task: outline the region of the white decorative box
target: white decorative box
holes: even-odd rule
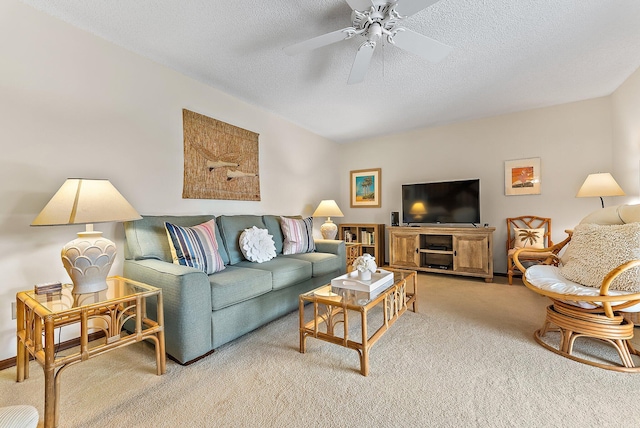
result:
[[[371,292],[381,287],[391,285],[394,280],[394,273],[379,268],[375,273],[372,273],[371,280],[362,280],[358,279],[358,271],[356,270],[333,279],[331,282],[332,287],[336,287],[341,288],[367,292]]]

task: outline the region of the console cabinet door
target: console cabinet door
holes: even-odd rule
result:
[[[390,265],[400,267],[416,268],[420,266],[420,255],[418,250],[419,246],[419,233],[414,232],[392,231],[390,234]]]
[[[492,263],[490,256],[489,239],[487,235],[469,235],[459,234],[453,236],[454,260],[453,270],[456,272],[488,275],[492,269],[489,264]]]

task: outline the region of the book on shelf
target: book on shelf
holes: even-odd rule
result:
[[[364,245],[374,245],[375,243],[375,238],[373,233],[365,230],[361,231],[361,243]]]

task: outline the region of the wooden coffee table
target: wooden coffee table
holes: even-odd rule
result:
[[[306,338],[311,337],[358,351],[360,359],[360,371],[362,375],[367,376],[369,372],[369,353],[371,348],[380,338],[411,305],[411,310],[416,311],[417,284],[417,276],[415,271],[392,269],[385,267],[385,270],[394,271],[394,280],[392,284],[370,293],[346,289],[334,288],[328,284],[301,295],[299,299],[300,341],[300,353],[306,353]],[[382,304],[382,319],[381,324],[373,334],[369,335],[368,328],[368,315],[373,308]],[[349,311],[360,314],[361,331],[352,338],[349,333]],[[313,312],[312,319],[305,322],[305,307],[308,303]],[[412,282],[412,288],[410,293],[407,282]],[[342,324],[342,328],[337,328],[337,324]]]

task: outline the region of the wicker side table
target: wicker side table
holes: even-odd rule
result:
[[[44,373],[45,403],[44,428],[57,427],[59,419],[60,375],[66,367],[89,359],[117,348],[145,340],[151,340],[155,345],[157,375],[163,375],[166,370],[162,290],[146,284],[120,277],[109,277],[107,281],[107,289],[96,293],[74,294],[72,285],[63,285],[62,290],[56,293],[46,294],[38,294],[33,291],[17,292],[17,381],[21,382],[29,377],[29,360],[30,354],[43,367]],[[55,329],[72,324],[80,325],[80,345],[78,351],[65,356],[58,355],[56,351],[55,336]],[[157,320],[148,319],[146,313],[147,299],[155,297]],[[91,331],[100,331],[104,333],[104,338],[93,341],[88,340]],[[124,323],[128,320],[132,321],[134,330],[131,334],[124,329]]]

